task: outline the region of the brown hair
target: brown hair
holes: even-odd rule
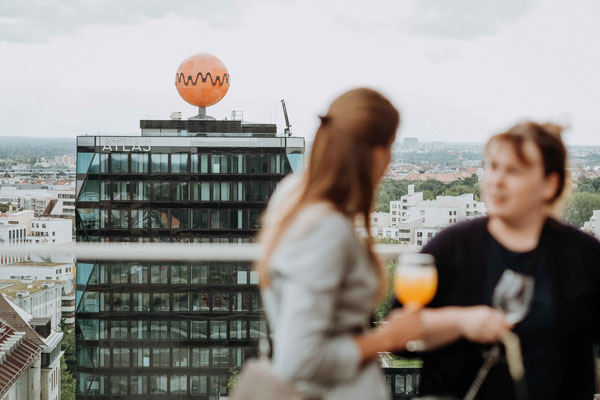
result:
[[[321,123],[317,131],[306,169],[303,173],[300,193],[276,224],[264,225],[259,237],[264,246],[264,252],[262,258],[256,265],[261,286],[268,287],[270,282],[269,275],[269,260],[281,236],[301,210],[308,205],[320,202],[326,202],[339,212],[351,218],[363,217],[367,233],[367,247],[369,255],[376,265],[381,284],[382,291],[385,286],[385,274],[373,251],[370,233],[369,218],[374,198],[375,184],[372,172],[372,148],[377,147],[386,147],[392,145],[400,120],[400,115],[388,99],[372,89],[360,88],[346,92],[334,100],[325,116],[320,117]]]
[[[496,135],[489,139],[485,147],[486,153],[492,144],[502,141],[509,143],[513,146],[517,157],[524,165],[530,165],[530,162],[525,155],[523,149],[525,143],[529,141],[536,145],[542,156],[545,177],[555,172],[559,178],[558,186],[555,194],[551,200],[551,203],[555,203],[561,197],[565,190],[567,178],[567,151],[561,137],[563,128],[559,125],[551,123],[546,123],[542,124],[529,121],[515,125],[505,132]]]

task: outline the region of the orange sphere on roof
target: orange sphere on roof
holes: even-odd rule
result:
[[[222,61],[213,55],[205,53],[199,53],[184,60],[179,67],[177,71],[175,84],[180,95],[186,102],[199,107],[207,107],[215,104],[223,98],[229,89],[229,73]]]

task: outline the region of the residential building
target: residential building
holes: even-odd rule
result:
[[[57,280],[71,282],[74,277],[74,268],[73,264],[65,263],[42,262],[26,261],[23,261],[0,266],[0,279],[33,280]]]
[[[34,219],[31,223],[31,235],[28,239],[28,242],[34,244],[44,244],[48,243],[57,244],[68,243],[72,242],[73,234],[73,221],[68,218],[54,218],[42,217]]]
[[[0,398],[10,400],[30,399],[51,400],[59,400],[61,392],[61,378],[60,359],[63,355],[60,344],[64,333],[53,330],[49,318],[36,318],[3,296],[0,296],[0,352]]]
[[[585,222],[583,226],[583,230],[599,239],[600,237],[600,210],[594,210],[592,215],[590,218],[590,220]]]
[[[203,263],[99,263],[77,260],[76,311],[77,353],[86,355],[79,358],[76,370],[78,399],[135,398],[159,395],[163,398],[185,398],[208,399],[227,392],[226,384],[231,368],[241,366],[247,358],[256,355],[258,338],[267,333],[257,284],[259,278],[248,263],[207,262]],[[82,136],[77,138],[77,170],[76,237],[78,242],[163,242],[196,243],[245,243],[253,241],[259,226],[259,217],[277,183],[288,173],[303,166],[304,138],[276,136],[276,125],[247,123],[237,120],[177,120],[141,121],[142,136]]]
[[[0,246],[18,246],[25,245],[27,236],[26,237],[27,232],[26,227],[21,225],[16,225],[0,224]],[[22,256],[4,254],[0,254],[0,266],[6,264],[24,260]]]
[[[69,308],[69,304],[63,305],[65,301],[67,302],[74,296],[73,285],[71,281],[44,280],[30,280],[0,279],[0,294],[35,317],[41,318],[45,317],[50,318],[52,330],[60,330],[60,322],[64,317],[66,325],[70,325],[74,323],[74,304]]]

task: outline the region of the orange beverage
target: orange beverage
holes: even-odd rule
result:
[[[397,299],[404,305],[410,305],[420,307],[427,305],[433,298],[437,290],[438,279],[437,278],[437,271],[433,263],[433,257],[425,254],[413,254],[403,256],[400,263],[397,268],[394,281],[394,289]]]

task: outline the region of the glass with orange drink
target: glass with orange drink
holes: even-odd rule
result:
[[[413,254],[405,254],[400,256],[394,279],[394,288],[395,294],[399,301],[405,306],[410,306],[418,308],[423,307],[429,303],[433,298],[437,290],[438,278],[433,256],[427,254],[415,253]]]

